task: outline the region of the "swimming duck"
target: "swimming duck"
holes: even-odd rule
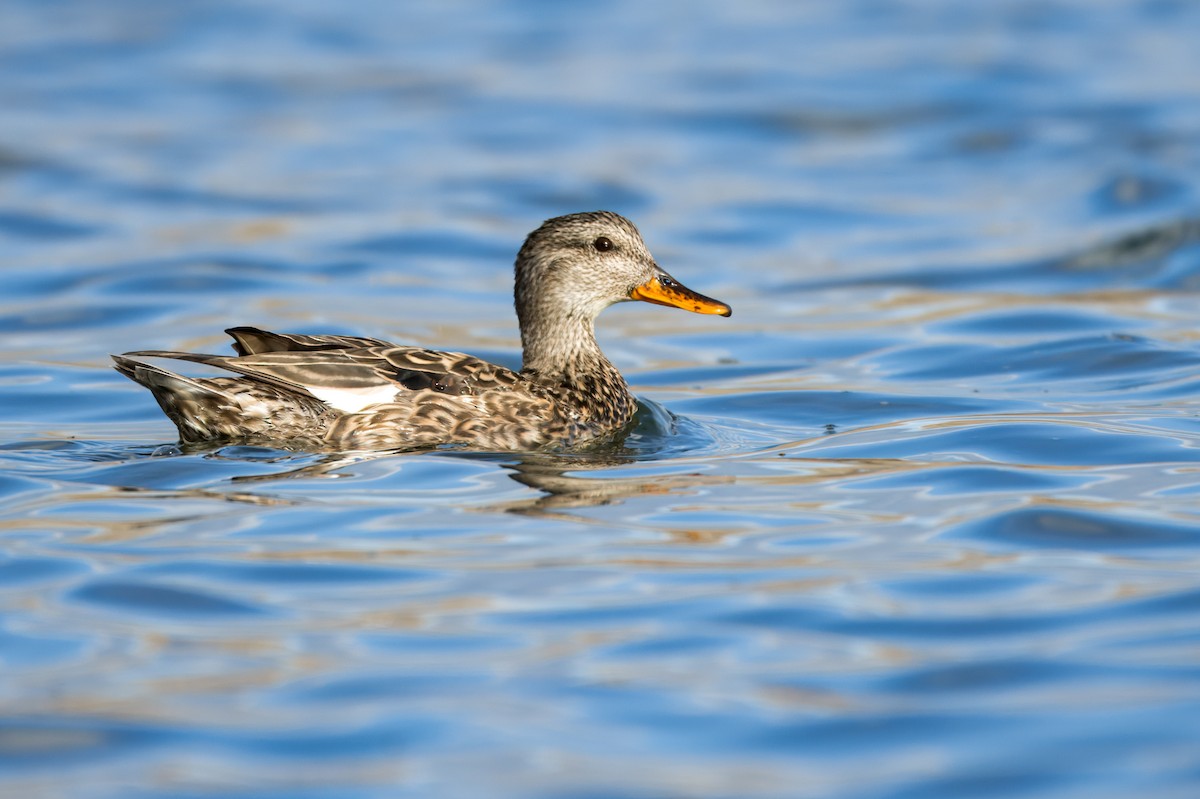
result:
[[[602,352],[594,335],[594,319],[612,303],[638,300],[700,313],[730,316],[730,306],[687,289],[656,264],[634,224],[616,213],[600,211],[551,218],[526,238],[515,262],[515,303],[523,349],[523,368],[518,372],[460,353],[397,345],[372,338],[274,333],[251,327],[229,328],[236,356],[143,350],[113,357],[118,371],[150,390],[185,442],[247,442],[307,449],[370,450],[462,445],[475,449],[513,451],[570,448],[595,443],[618,434],[631,420],[638,406],[623,377]],[[236,374],[230,377],[190,378],[140,360],[146,356],[197,362]]]

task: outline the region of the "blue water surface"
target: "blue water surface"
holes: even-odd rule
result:
[[[188,797],[631,799],[1194,798],[1200,786],[1200,4],[1166,0],[494,3],[9,0],[0,11],[0,795],[97,799]],[[524,455],[444,451],[370,456],[237,446],[183,451],[149,393],[111,370],[107,354],[142,348],[227,352],[226,326],[369,335],[519,363],[510,263],[524,235],[547,217],[602,207],[633,217],[659,261],[690,286],[733,305],[729,320],[628,303],[601,317],[600,340],[643,400],[637,427],[621,447],[604,452]]]

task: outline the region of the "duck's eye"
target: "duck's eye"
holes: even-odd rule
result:
[[[594,249],[600,252],[606,252],[613,249],[613,243],[608,237],[600,236],[594,240],[593,245]]]

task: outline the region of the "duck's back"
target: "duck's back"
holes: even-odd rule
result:
[[[115,357],[119,371],[150,389],[185,441],[227,440],[293,443],[306,448],[379,449],[461,444],[488,449],[521,450],[571,442],[589,434],[578,413],[566,408],[554,390],[521,374],[470,355],[394,345],[372,338],[281,334],[244,327],[229,330],[237,356],[158,351],[142,351]],[[139,360],[150,356],[196,362],[235,373],[236,377],[190,378]]]

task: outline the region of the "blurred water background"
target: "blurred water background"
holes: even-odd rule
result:
[[[499,799],[1174,797],[1200,796],[1200,65],[1200,4],[1181,0],[849,0],[845,2],[442,2],[6,0],[0,21],[0,795],[18,797],[494,797]],[[546,217],[599,207],[633,217],[661,263],[687,284],[734,306],[728,321],[639,304],[616,307],[601,317],[601,341],[644,401],[640,425],[621,451],[604,457],[417,453],[350,459],[241,446],[183,454],[149,393],[110,370],[107,353],[146,348],[226,351],[225,326],[362,334],[519,361],[510,265],[523,236]]]

